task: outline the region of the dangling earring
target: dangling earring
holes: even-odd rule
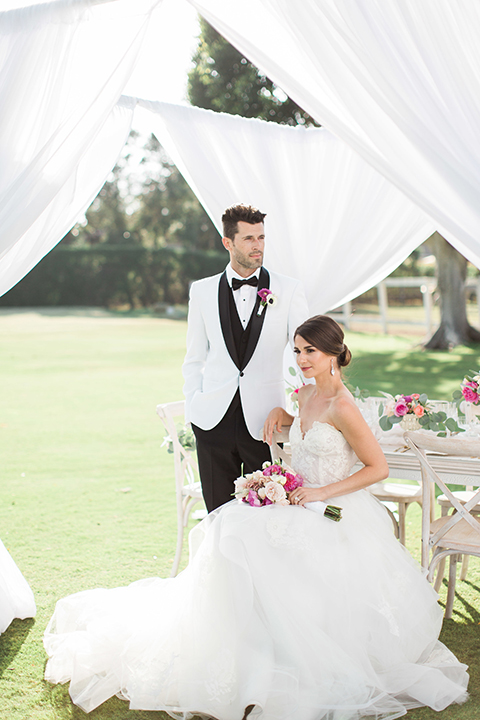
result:
[[[331,368],[330,372],[333,377],[335,374],[334,361],[332,357],[331,364]]]

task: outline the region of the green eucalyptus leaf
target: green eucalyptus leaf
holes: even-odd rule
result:
[[[447,433],[442,431],[437,433],[437,437],[446,437],[447,435]]]
[[[389,419],[392,425],[401,422],[402,418],[404,417],[391,416]]]
[[[419,398],[418,401],[420,404],[423,404],[427,402],[428,398],[427,394],[423,393],[421,393]]]
[[[392,427],[392,425],[388,416],[381,416],[379,420],[379,424],[380,428],[384,431],[389,431]]]
[[[420,417],[419,420],[419,424],[423,427],[427,426],[430,422],[429,417],[424,415],[425,416]]]
[[[384,409],[384,404],[382,403],[379,404],[378,412],[378,416],[381,417],[383,415]]]
[[[453,399],[456,400],[462,400],[463,398],[461,391],[457,390],[455,390],[452,395]]]
[[[296,370],[291,365],[288,369],[290,375],[295,376],[296,376]]]

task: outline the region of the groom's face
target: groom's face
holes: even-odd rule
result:
[[[240,220],[237,224],[237,232],[233,239],[223,237],[223,244],[229,252],[232,267],[240,276],[247,277],[253,273],[257,268],[262,266],[265,240],[264,229],[263,223],[250,224]]]

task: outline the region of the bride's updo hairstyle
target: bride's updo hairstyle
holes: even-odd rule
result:
[[[328,316],[322,315],[318,315],[310,318],[298,327],[295,332],[295,336],[300,336],[309,344],[326,354],[335,357],[339,367],[345,367],[350,363],[352,355],[350,351],[344,342],[344,331],[338,323]]]

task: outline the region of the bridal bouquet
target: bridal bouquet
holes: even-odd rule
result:
[[[279,460],[273,463],[265,462],[261,469],[240,477],[235,482],[235,490],[234,495],[239,501],[247,503],[253,507],[260,507],[273,504],[287,505],[291,504],[288,498],[289,493],[303,485],[303,478],[288,468],[283,466]],[[341,508],[320,502],[306,503],[312,509],[320,512],[330,519],[337,521],[341,520]]]

